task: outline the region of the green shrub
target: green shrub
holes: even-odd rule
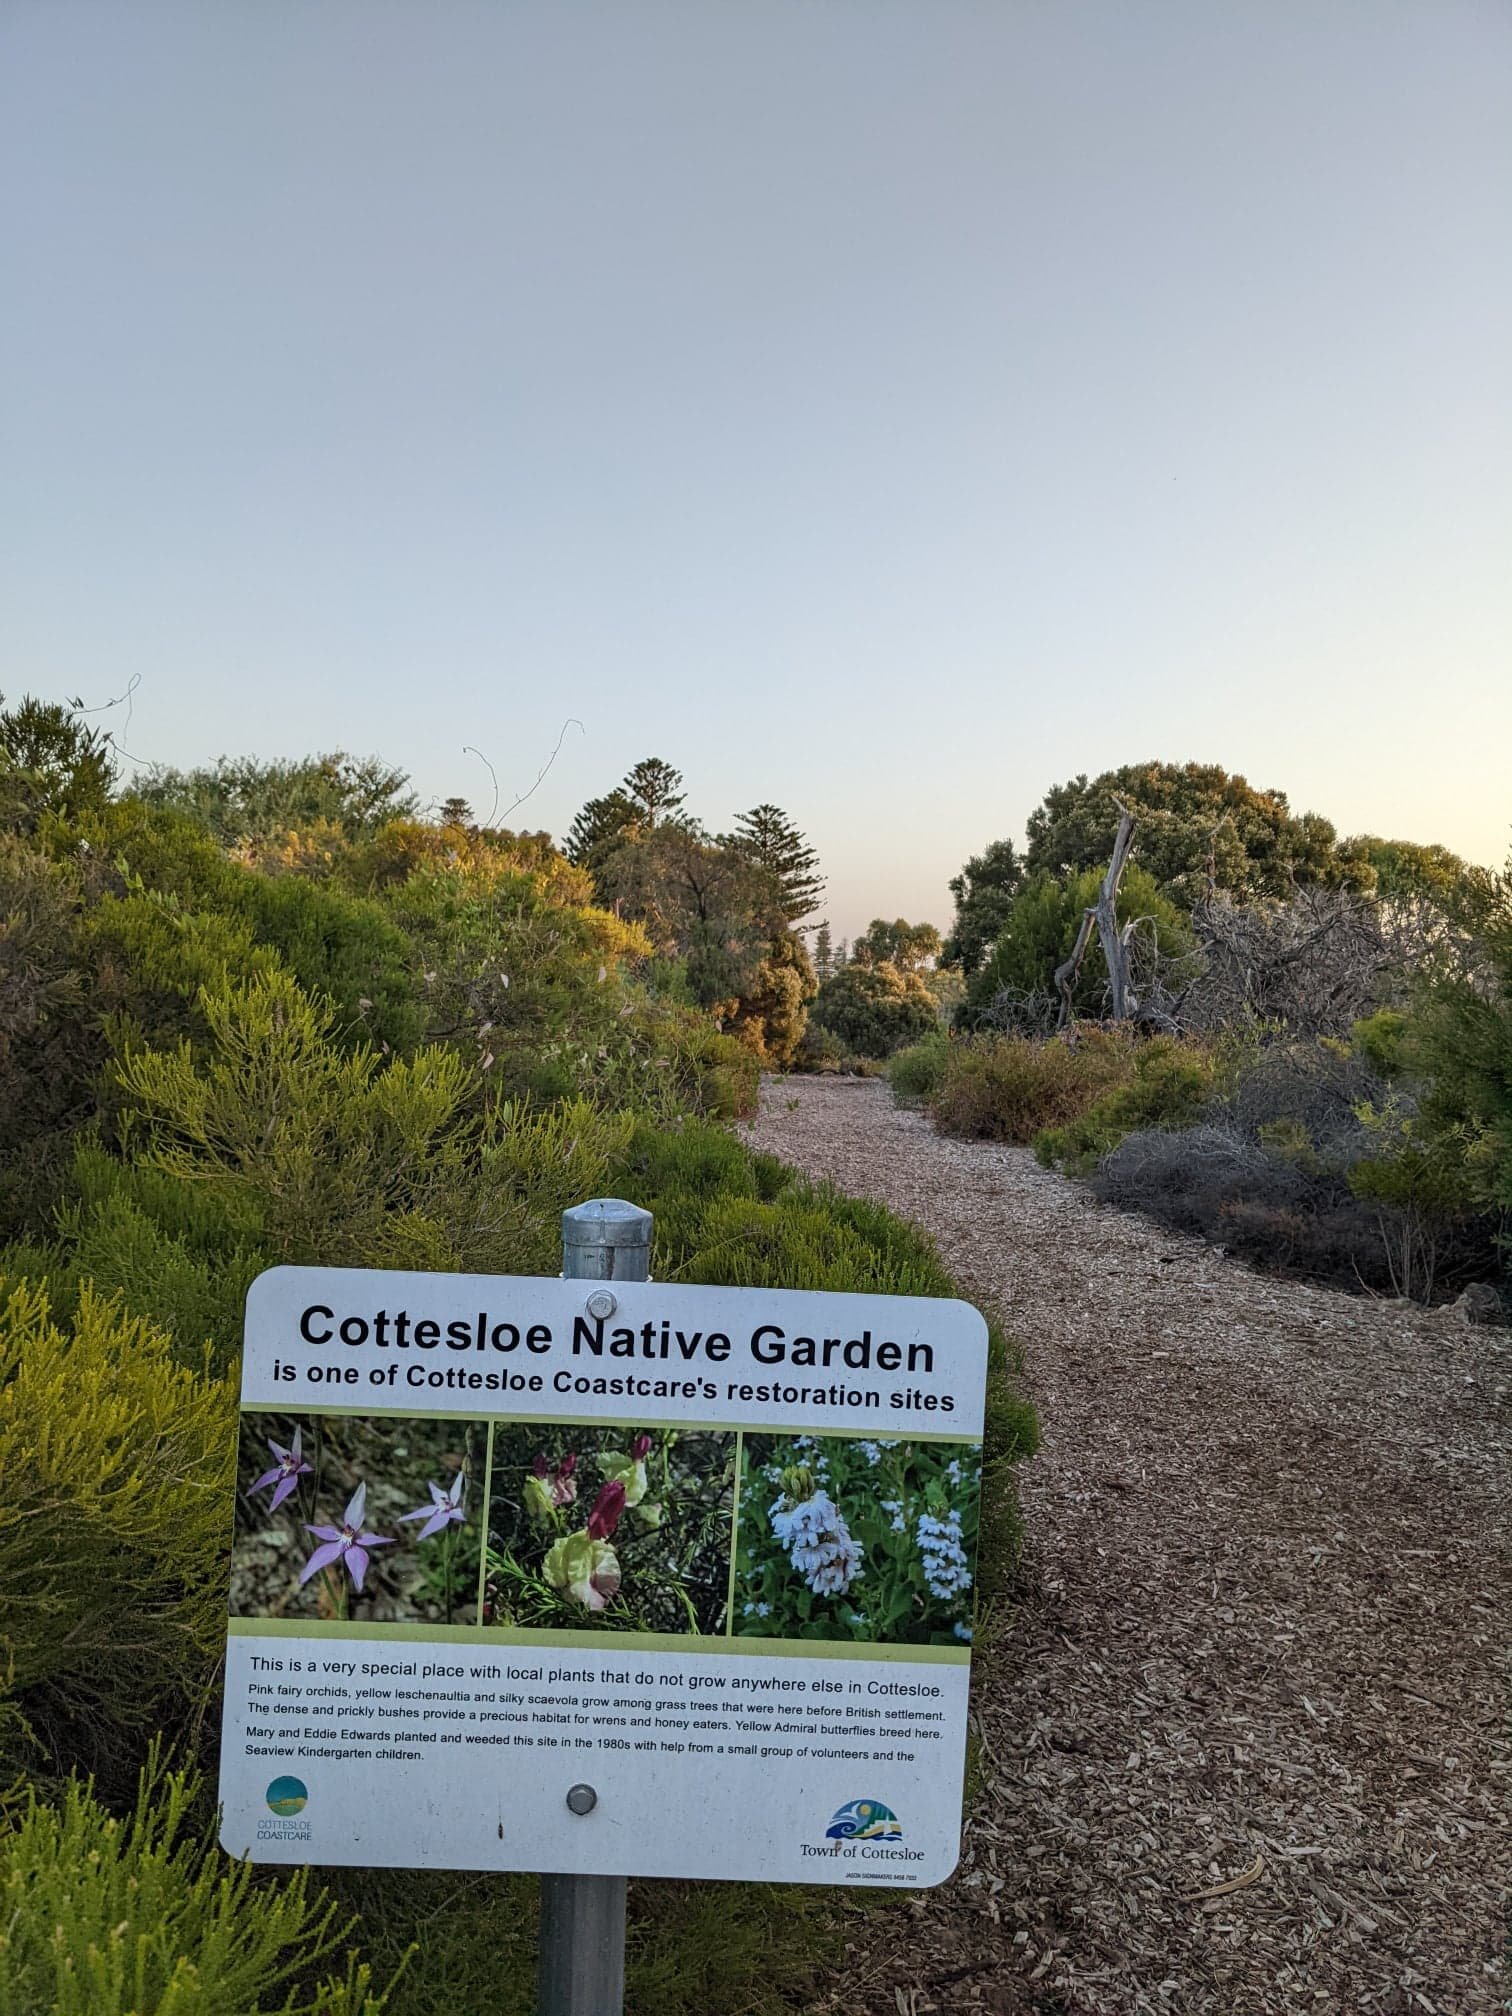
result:
[[[12,835],[0,830],[0,1127],[0,1238],[42,1230],[68,1159],[72,1129],[93,1110],[93,1083],[104,1058],[104,1039],[93,1017],[80,941],[82,897],[78,874]]]
[[[811,1021],[834,1036],[851,1055],[880,1061],[939,1027],[936,1005],[922,976],[885,961],[875,964],[848,963],[822,985],[812,1005]]]
[[[62,1724],[109,1757],[112,1732],[149,1722],[166,1701],[197,1689],[223,1638],[236,1399],[231,1385],[176,1364],[166,1334],[85,1288],[67,1329],[53,1320],[46,1292],[25,1282],[0,1285],[0,1659],[27,1719],[55,1731]]]
[[[569,1206],[604,1193],[609,1171],[623,1158],[636,1125],[633,1114],[609,1115],[584,1100],[536,1110],[520,1105],[505,1105],[487,1122],[473,1195],[480,1224],[477,1233],[461,1235],[473,1262],[498,1272],[552,1274],[560,1270],[561,1214]]]
[[[1369,1017],[1356,1021],[1352,1028],[1353,1048],[1383,1079],[1392,1079],[1401,1075],[1408,1067],[1411,1025],[1408,1015],[1399,1010],[1381,1009]]]
[[[1128,1133],[1151,1128],[1178,1130],[1196,1125],[1214,1089],[1214,1066],[1207,1054],[1170,1036],[1144,1039],[1134,1050],[1129,1080],[1100,1095],[1077,1119],[1039,1134],[1034,1144],[1037,1157],[1048,1166],[1063,1166],[1073,1173],[1085,1174]]]
[[[269,876],[230,859],[193,819],[127,799],[76,825],[47,828],[52,849],[66,858],[94,858],[115,864],[125,896],[146,896],[159,913],[156,932],[142,913],[121,923],[127,957],[118,979],[129,993],[133,935],[151,961],[166,960],[151,986],[172,978],[174,968],[167,921],[177,916],[199,918],[196,929],[230,953],[231,944],[252,942],[279,960],[308,992],[332,1004],[334,1037],[341,1043],[370,1040],[399,1051],[412,1047],[421,1034],[422,1015],[412,976],[413,954],[405,935],[374,900],[296,875]],[[195,986],[218,981],[218,971],[205,971],[195,983],[186,972],[178,978],[181,990],[192,1003]],[[258,960],[229,968],[236,977],[247,979]]]
[[[990,1139],[1026,1145],[1047,1128],[1064,1125],[1079,1117],[1106,1092],[1132,1078],[1136,1043],[1132,1034],[1085,1027],[1044,1042],[1016,1036],[965,1038],[950,1044],[931,1108],[939,1130],[968,1139]]]
[[[145,1316],[170,1337],[180,1362],[202,1368],[208,1343],[214,1370],[226,1368],[240,1349],[244,1300],[252,1280],[270,1262],[263,1250],[239,1236],[211,1198],[195,1185],[107,1155],[95,1143],[81,1143],[74,1160],[74,1197],[60,1209],[55,1263],[46,1270],[55,1313],[72,1306],[80,1283],[89,1282],[104,1296],[119,1297],[128,1311]]]
[[[854,1062],[844,1043],[838,1035],[814,1021],[811,1016],[792,1063],[796,1071],[820,1075],[833,1075],[851,1068]]]
[[[1441,1264],[1475,1211],[1474,1168],[1463,1143],[1452,1131],[1436,1129],[1393,1097],[1379,1108],[1364,1106],[1360,1115],[1374,1151],[1354,1163],[1347,1173],[1350,1191],[1374,1210],[1393,1288],[1400,1295],[1430,1301]]]
[[[0,1833],[0,2016],[294,2016],[380,2016],[387,1998],[372,1992],[369,1970],[348,1957],[341,1973],[316,1981],[353,1928],[336,1922],[335,1907],[312,1894],[306,1870],[273,1884],[257,1882],[250,1864],[230,1866],[190,1819],[199,1793],[195,1777],[161,1769],[155,1748],[140,1779],[135,1808],[124,1820],[111,1815],[77,1779],[67,1784],[57,1805],[42,1803],[33,1792],[10,1826]]]
[[[901,1101],[911,1103],[926,1103],[938,1090],[945,1074],[949,1041],[945,1031],[940,1029],[931,1033],[922,1040],[895,1053],[888,1063],[887,1074],[894,1096]]]
[[[1512,1212],[1512,863],[1507,874],[1497,879],[1484,928],[1484,985],[1462,979],[1437,985],[1422,1002],[1414,1035],[1414,1063],[1431,1081],[1424,1102],[1424,1124],[1434,1132],[1458,1140],[1478,1204],[1487,1211]]]
[[[456,1241],[442,1228],[448,1203],[457,1200],[467,1171],[468,1130],[460,1121],[471,1074],[455,1053],[431,1048],[389,1063],[367,1046],[343,1055],[330,1042],[333,1014],[307,997],[287,974],[273,974],[203,992],[199,1004],[211,1036],[203,1055],[182,1044],[172,1051],[138,1050],[118,1066],[118,1082],[133,1107],[131,1145],[140,1161],[175,1180],[200,1185],[251,1243],[260,1239],[278,1259],[312,1264],[443,1268],[458,1265]]]
[[[955,1011],[956,1027],[968,1030],[1004,1025],[1001,1016],[1003,998],[1035,998],[1054,1003],[1054,971],[1071,955],[1086,909],[1096,901],[1103,872],[1099,867],[1061,878],[1045,873],[1036,874],[1016,895],[988,958],[971,976],[964,998]],[[1185,913],[1135,860],[1124,870],[1115,907],[1120,926],[1142,919],[1138,948],[1147,949],[1151,935],[1160,961],[1171,972],[1189,958],[1192,932]],[[1106,1012],[1107,969],[1099,938],[1094,934],[1076,979],[1073,999],[1076,1014],[1094,1018]]]

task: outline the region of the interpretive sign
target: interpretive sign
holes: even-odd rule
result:
[[[962,1301],[649,1283],[275,1268],[248,1295],[222,1759],[223,1846],[258,1861],[925,1885],[943,1881],[958,1858],[987,1345],[983,1317]]]

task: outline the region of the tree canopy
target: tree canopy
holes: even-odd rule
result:
[[[911,924],[901,917],[890,921],[879,918],[873,919],[865,933],[858,935],[851,948],[851,962],[864,967],[890,963],[901,972],[918,972],[932,959],[939,957],[942,943],[938,929],[929,923]]]
[[[766,802],[736,817],[736,831],[725,841],[773,879],[780,891],[785,920],[794,924],[812,913],[825,887],[824,878],[818,872],[818,855],[785,812]]]
[[[948,885],[955,902],[955,920],[941,950],[941,963],[958,966],[969,980],[998,937],[1024,879],[1024,863],[1012,840],[992,841],[980,855],[971,857]]]
[[[1136,850],[1140,864],[1157,883],[1190,907],[1212,878],[1216,888],[1243,897],[1283,894],[1296,885],[1332,886],[1347,880],[1365,892],[1373,885],[1370,864],[1340,845],[1333,824],[1316,813],[1293,814],[1284,791],[1256,789],[1243,777],[1213,765],[1148,762],[1106,771],[1090,781],[1084,774],[1051,788],[1027,821],[1026,873],[1063,877],[1106,865],[1117,829],[1120,799],[1136,816]]]
[[[352,842],[368,839],[391,820],[415,817],[421,809],[418,798],[407,790],[408,774],[374,756],[358,758],[339,750],[313,758],[264,760],[254,757],[221,757],[214,763],[185,771],[169,767],[154,769],[136,783],[129,795],[152,807],[185,813],[207,829],[220,845],[266,842],[328,824]]]
[[[67,707],[26,697],[8,710],[0,694],[0,825],[30,832],[46,812],[74,818],[101,810],[108,800],[114,778],[114,765],[109,734],[91,728]]]

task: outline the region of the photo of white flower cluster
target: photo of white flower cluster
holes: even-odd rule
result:
[[[733,1628],[738,1636],[856,1640],[866,1642],[970,1644],[981,1457],[975,1445],[834,1436],[754,1436],[744,1437]]]

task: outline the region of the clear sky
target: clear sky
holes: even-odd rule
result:
[[[782,803],[822,850],[837,936],[879,912],[948,921],[947,876],[1069,774],[1147,758],[1217,760],[1338,823],[1504,859],[1512,813],[1512,10],[1501,0],[906,0],[618,0],[169,5],[3,0],[0,37],[0,689],[103,702],[140,675],[126,747],[167,763],[345,747],[402,762],[425,794],[492,802],[479,746],[510,797],[530,784],[569,715],[582,721],[518,821],[557,830],[644,753],[674,761],[710,826],[765,798]]]

